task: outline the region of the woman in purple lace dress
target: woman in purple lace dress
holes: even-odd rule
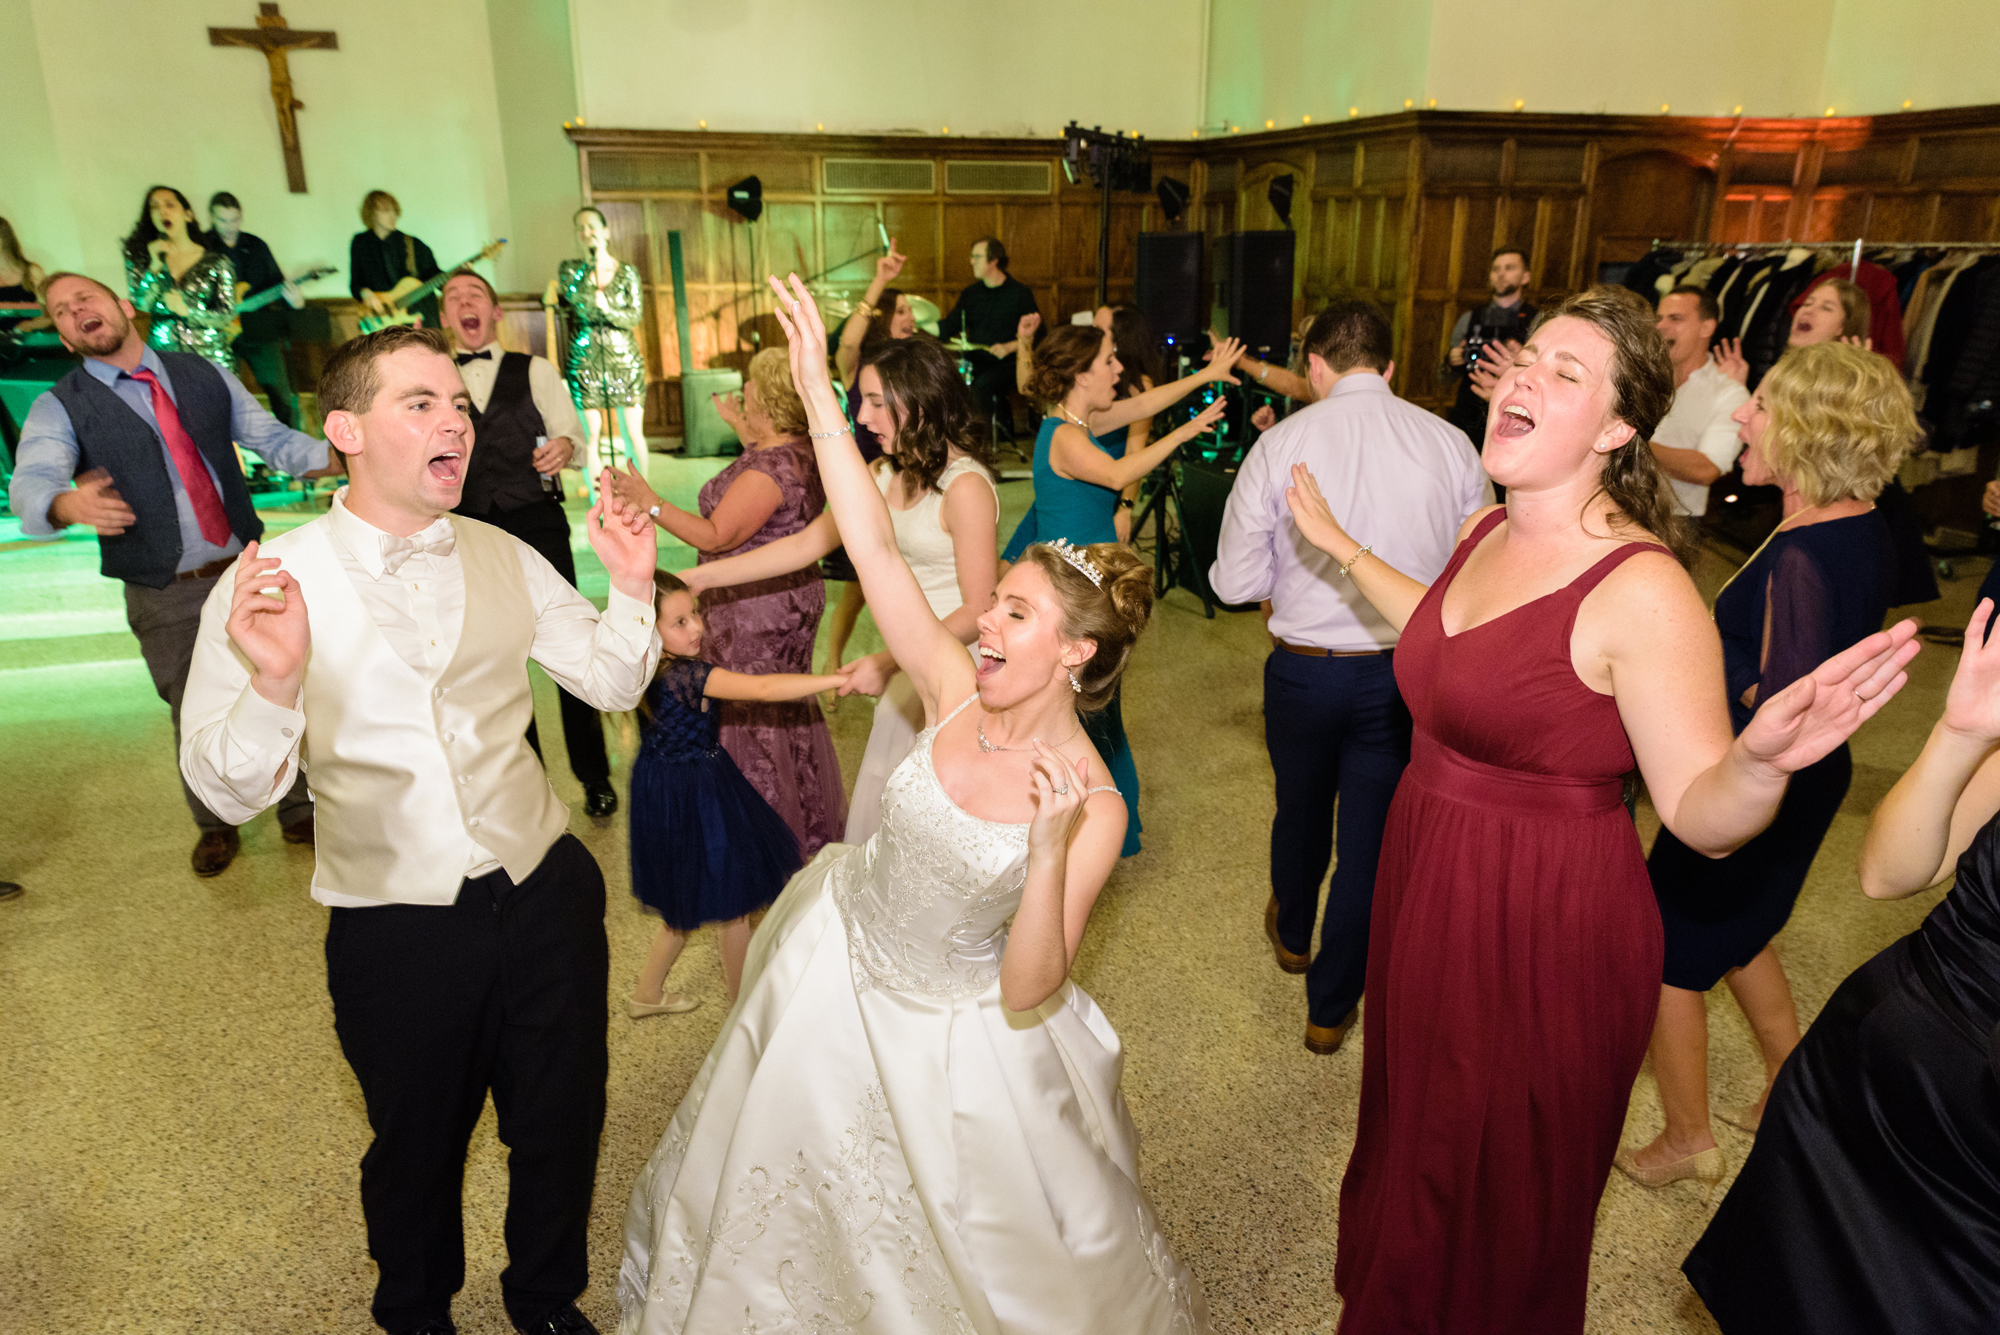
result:
[[[697,515],[664,501],[635,473],[613,473],[615,490],[623,501],[652,511],[657,524],[698,550],[701,562],[752,550],[801,530],[825,508],[825,496],[806,429],[805,409],[792,385],[785,351],[774,347],[753,357],[746,380],[741,428],[746,452],[702,486]],[[730,702],[722,704],[720,741],[747,779],[792,828],[806,857],[842,836],[846,818],[839,765],[825,721],[815,700],[776,703]],[[810,672],[814,642],[825,605],[824,585],[815,567],[706,595],[702,606],[707,628],[704,657],[715,666],[750,674]]]

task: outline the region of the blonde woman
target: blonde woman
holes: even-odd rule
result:
[[[1781,488],[1786,518],[1724,589],[1715,604],[1732,726],[1740,734],[1759,706],[1840,652],[1879,631],[1891,602],[1897,560],[1889,528],[1874,501],[1918,435],[1910,394],[1888,360],[1846,343],[1826,342],[1790,350],[1738,412],[1745,482]],[[1793,997],[1772,942],[1787,920],[1815,856],[1849,788],[1853,763],[1844,743],[1796,773],[1771,826],[1723,859],[1711,859],[1663,829],[1647,863],[1665,930],[1664,984],[1649,1052],[1666,1119],[1664,1131],[1641,1148],[1620,1150],[1616,1163],[1632,1179],[1656,1188],[1684,1178],[1718,1182],[1727,1168],[1709,1124],[1705,993],[1725,980],[1749,1021],[1762,1053],[1767,1081],[1752,1104],[1724,1116],[1754,1132],[1770,1086],[1801,1036]]]
[[[827,505],[807,431],[806,409],[793,386],[785,349],[768,347],[752,358],[745,384],[743,416],[744,453],[700,488],[698,513],[691,513],[659,497],[636,470],[606,470],[617,497],[699,552],[703,564],[727,554],[748,552],[804,530]],[[722,705],[721,742],[747,778],[793,829],[807,857],[844,834],[845,808],[838,761],[819,705],[809,699],[783,702],[729,702]],[[743,674],[808,673],[826,592],[816,568],[808,567],[738,587],[710,591],[703,601],[706,634],[704,657],[715,666]]]

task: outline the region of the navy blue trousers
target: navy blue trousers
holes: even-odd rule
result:
[[[1308,954],[1323,880],[1327,881],[1319,948],[1306,975],[1310,1022],[1322,1026],[1336,1026],[1360,1000],[1364,990],[1373,889],[1388,810],[1410,753],[1411,718],[1394,681],[1391,654],[1338,658],[1307,657],[1276,649],[1265,664],[1266,741],[1276,780],[1276,809],[1271,838],[1271,885],[1278,904],[1277,930],[1287,949]]]

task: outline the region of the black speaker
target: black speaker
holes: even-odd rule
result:
[[[1289,230],[1228,233],[1217,238],[1214,265],[1216,304],[1226,313],[1228,335],[1243,340],[1250,354],[1262,360],[1284,360],[1289,353],[1292,331],[1293,274],[1295,234]]]
[[[757,175],[751,175],[727,189],[726,196],[728,207],[749,222],[757,221],[762,212],[761,181]]]
[[[1184,347],[1199,339],[1206,323],[1201,280],[1203,237],[1199,232],[1142,232],[1137,236],[1135,303],[1161,338],[1171,338]]]
[[[1295,180],[1294,175],[1288,173],[1274,177],[1270,181],[1267,190],[1267,199],[1274,211],[1287,228],[1291,228],[1291,211]]]

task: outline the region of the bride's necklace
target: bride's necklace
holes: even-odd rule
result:
[[[1008,752],[1028,752],[1032,747],[1005,746],[992,743],[985,736],[982,722],[976,725],[976,737],[979,748],[985,753]],[[1079,717],[1076,726],[1069,735],[1050,749],[1058,749],[1066,744],[1080,732],[1081,722]]]

